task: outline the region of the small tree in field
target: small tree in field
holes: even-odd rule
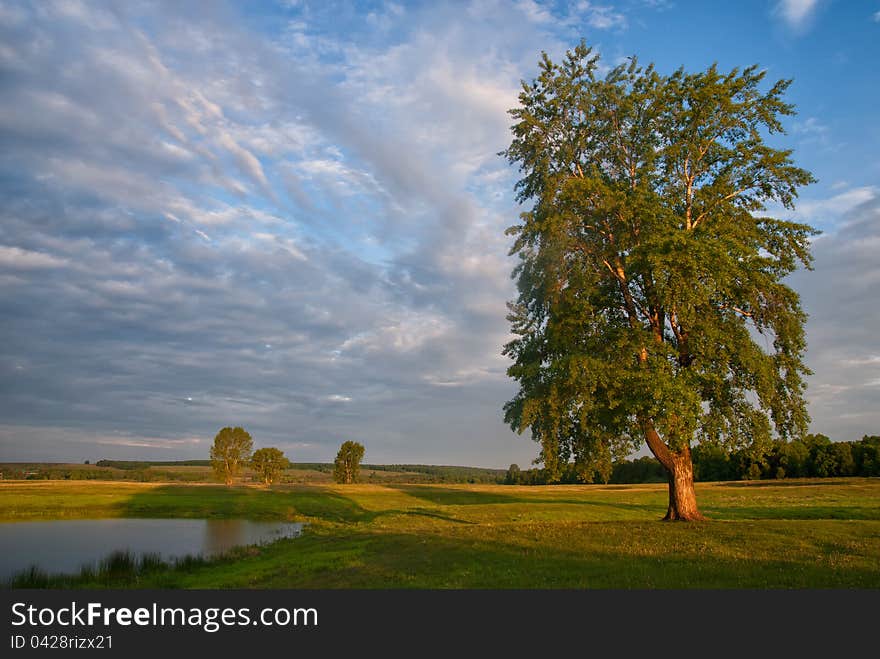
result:
[[[361,444],[351,441],[346,441],[342,445],[336,457],[334,465],[334,480],[338,483],[349,484],[356,481],[359,474],[360,462],[363,457],[365,449]]]
[[[268,447],[259,449],[253,453],[250,464],[267,486],[277,481],[284,469],[289,466],[289,462],[280,449],[272,447]]]
[[[225,427],[219,431],[215,437],[213,445],[210,451],[210,458],[212,467],[216,475],[230,486],[234,478],[240,471],[242,466],[247,463],[250,458],[253,446],[252,437],[242,427]]]
[[[505,419],[518,433],[530,428],[548,473],[555,474],[571,461],[587,470],[596,462],[625,456],[645,443],[667,472],[669,487],[668,520],[702,520],[695,496],[691,444],[699,442],[736,449],[767,447],[774,433],[782,440],[803,435],[809,419],[804,401],[804,316],[797,293],[786,285],[786,277],[801,265],[809,268],[811,227],[768,216],[768,205],[791,209],[799,187],[814,181],[810,173],[793,165],[790,151],[771,147],[765,135],[783,132],[780,118],[794,111],[782,98],[791,81],[781,80],[761,90],[764,73],[753,66],[724,73],[713,66],[703,72],[662,75],[651,66],[640,68],[634,58],[599,78],[598,58],[582,43],[557,64],[544,54],[537,79],[524,85],[514,110],[513,141],[504,154],[523,174],[516,186],[517,200],[532,206],[508,232],[516,237],[512,252],[521,259],[514,272],[519,294],[509,316],[515,338],[504,349],[514,363],[508,371],[521,387],[505,408]]]

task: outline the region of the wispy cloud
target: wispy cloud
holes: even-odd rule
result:
[[[874,186],[861,186],[848,189],[826,198],[804,198],[798,201],[794,215],[797,220],[816,225],[826,230],[836,230],[845,225],[845,218],[849,212],[867,202],[874,200],[878,193],[878,188]]]
[[[576,10],[580,15],[584,17],[588,25],[597,29],[604,30],[615,28],[622,28],[627,26],[627,16],[610,5],[604,5],[591,2],[584,0],[580,0],[576,5]]]
[[[880,244],[880,196],[872,190],[862,202],[851,205],[852,199],[841,206],[850,208],[844,212],[838,231],[820,237],[813,245],[815,271],[795,273],[791,284],[801,293],[804,307],[810,318],[807,325],[808,365],[814,373],[808,380],[808,396],[814,429],[837,439],[856,439],[880,426],[880,399],[875,388],[866,387],[877,380],[880,358],[877,354],[875,328],[880,326],[880,309],[870,301],[876,298],[875,292],[880,285],[880,263],[875,256]],[[864,189],[858,196],[866,196]]]
[[[501,407],[513,392],[500,347],[509,339],[505,302],[514,296],[506,229],[521,211],[511,195],[516,173],[496,154],[510,143],[508,108],[515,106],[521,79],[531,77],[541,48],[556,57],[583,35],[618,38],[641,20],[635,13],[663,3],[556,2],[476,0],[462,4],[386,4],[366,14],[358,6],[312,3],[265,4],[266,20],[249,20],[247,4],[126,3],[110,10],[94,3],[4,3],[0,9],[0,192],[0,340],[0,450],[4,457],[203,457],[204,443],[223,425],[244,424],[259,443],[287,447],[303,460],[329,460],[343,437],[364,441],[371,461],[450,461],[496,465],[530,461],[535,446],[511,433],[501,421]],[[853,181],[827,198],[804,198],[794,216],[835,228],[815,244],[826,255],[861,254],[873,233],[847,238],[847,222],[863,218],[878,191],[850,170],[833,178]],[[834,119],[814,108],[793,131],[801,142],[824,139]],[[859,275],[822,256],[835,303],[846,277],[873,277],[870,260]],[[848,306],[840,322],[856,328],[872,309],[865,304]],[[861,336],[835,364],[877,353]],[[793,23],[807,25],[817,4],[786,8]]]
[[[819,4],[818,0],[779,0],[775,10],[777,15],[781,17],[788,27],[794,30],[799,31],[805,30],[808,26]]]
[[[5,192],[0,274],[10,279],[0,309],[11,321],[0,362],[11,376],[2,404],[3,416],[25,426],[35,420],[93,432],[96,451],[199,450],[176,437],[212,436],[219,424],[245,423],[259,440],[308,446],[313,459],[327,458],[341,435],[372,440],[374,458],[403,459],[408,455],[392,448],[396,436],[420,435],[407,458],[446,460],[454,444],[465,451],[478,436],[505,441],[520,461],[534,451],[502,426],[500,409],[511,388],[503,379],[504,301],[513,295],[504,229],[516,212],[508,196],[493,193],[509,187],[511,175],[497,153],[507,143],[509,115],[524,65],[533,65],[535,35],[553,46],[554,8],[525,2],[529,23],[482,3],[473,3],[471,24],[447,10],[390,8],[381,18],[382,29],[398,33],[396,42],[328,39],[325,21],[366,29],[356,17],[291,6],[297,39],[252,33],[220,4],[191,22],[184,8],[132,6],[106,16],[84,3],[37,12],[26,5],[6,46],[28,74],[7,85],[0,115],[0,139],[18,172]],[[440,422],[457,405],[462,426],[455,432]],[[138,431],[121,439],[107,432],[123,423]],[[437,383],[456,383],[438,398]],[[29,50],[44,35],[40,50]]]

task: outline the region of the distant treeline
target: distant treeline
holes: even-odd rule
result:
[[[695,477],[699,481],[719,481],[823,477],[880,476],[880,435],[865,436],[859,441],[832,442],[826,435],[812,434],[790,442],[774,442],[767,450],[758,452],[745,450],[729,452],[719,447],[699,445],[692,449]],[[589,482],[608,482],[614,484],[666,482],[666,473],[657,460],[648,456],[614,463],[609,477],[606,479],[597,471]],[[511,465],[503,481],[508,484],[538,485],[554,483],[571,484],[588,482],[571,465],[554,480],[546,470],[540,468],[520,470],[517,465]]]
[[[110,460],[99,460],[94,464],[99,467],[107,467],[125,470],[138,470],[147,469],[151,467],[160,467],[165,466],[169,467],[184,466],[193,466],[210,467],[210,460],[195,460],[173,461],[132,461]]]
[[[172,468],[161,470],[149,469],[150,463],[139,467],[111,467],[99,464],[72,465],[53,463],[0,463],[0,479],[29,480],[116,480],[143,482],[164,482],[168,481],[189,482],[205,481],[205,474],[195,471],[176,471]],[[164,463],[169,467],[179,463]]]
[[[362,472],[386,472],[408,474],[420,474],[419,482],[434,483],[500,483],[504,482],[506,470],[475,467],[438,465],[404,464],[361,464],[360,468]],[[296,469],[332,473],[334,468],[333,463],[292,463],[291,468]],[[369,480],[369,476],[365,479],[362,474],[362,480]]]
[[[201,482],[214,480],[211,472],[175,470],[176,467],[210,467],[210,460],[156,461],[134,461],[101,459],[93,464],[67,465],[48,463],[14,463],[0,464],[0,478],[36,480],[119,480],[149,482],[172,481]],[[420,483],[503,483],[506,470],[459,466],[401,464],[397,465],[361,465],[363,482],[405,482],[409,480]],[[334,463],[290,463],[290,469],[296,471],[312,471],[329,474],[333,473]],[[401,475],[393,479],[384,479],[372,473],[365,476],[365,472],[375,472]],[[282,482],[303,482],[293,476],[282,476]]]
[[[789,442],[774,442],[767,450],[758,452],[745,450],[728,452],[718,447],[699,445],[692,449],[696,481],[719,481],[817,477],[880,476],[880,435],[865,436],[859,441],[833,442],[825,435],[815,434]],[[571,464],[554,479],[545,469],[537,468],[520,470],[516,464],[506,470],[475,467],[418,464],[362,465],[362,482],[470,483],[479,484],[503,483],[524,485],[569,484],[600,482],[619,484],[666,482],[666,473],[656,459],[648,456],[614,463],[609,474],[594,473],[591,479],[584,479]],[[209,460],[145,461],[98,460],[94,465],[64,465],[48,463],[0,463],[0,478],[11,479],[91,480],[168,481],[194,482],[212,480],[210,472],[195,470],[174,470],[175,467],[210,467]],[[291,463],[291,469],[333,474],[333,463]],[[379,477],[382,472],[389,474],[388,478]],[[283,477],[282,482],[295,482]]]
[[[474,483],[501,483],[505,476],[505,470],[474,467],[434,465],[399,464],[401,465],[362,465],[362,469],[378,471],[413,473],[423,474],[429,478],[429,482]]]

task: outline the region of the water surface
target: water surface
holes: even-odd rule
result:
[[[0,522],[0,582],[34,565],[50,573],[75,573],[85,564],[93,565],[115,551],[128,551],[135,555],[158,554],[165,560],[191,555],[206,556],[217,555],[237,546],[267,543],[283,537],[295,537],[301,533],[302,523],[237,520],[173,519],[145,519],[122,518],[118,519]]]

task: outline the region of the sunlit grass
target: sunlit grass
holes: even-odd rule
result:
[[[798,481],[697,485],[699,503],[712,521],[697,524],[660,522],[667,498],[664,485],[519,487],[483,485],[299,485],[270,488],[95,482],[12,482],[0,484],[0,520],[114,517],[164,517],[282,519],[309,523],[301,538],[280,540],[268,546],[236,551],[231,556],[179,565],[136,566],[117,578],[106,572],[63,578],[32,574],[33,587],[339,588],[880,588],[880,480],[851,479],[844,481]]]

